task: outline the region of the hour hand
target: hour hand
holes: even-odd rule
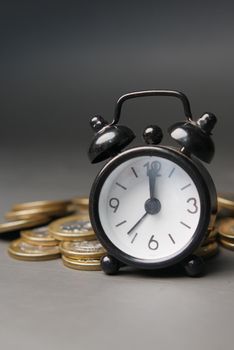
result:
[[[155,185],[157,173],[156,172],[154,169],[150,169],[148,174],[149,180],[150,197],[150,199],[155,198]]]

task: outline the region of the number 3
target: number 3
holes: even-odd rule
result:
[[[191,199],[190,197],[187,201],[187,203],[190,203],[191,201],[192,207],[192,211],[191,209],[187,209],[188,212],[192,214],[193,214],[197,213],[198,209],[197,202],[195,198],[193,196]]]

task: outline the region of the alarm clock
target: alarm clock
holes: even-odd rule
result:
[[[96,116],[91,119],[90,123],[95,135],[91,143],[88,154],[91,162],[96,163],[108,160],[95,179],[89,196],[90,208],[90,218],[94,231],[107,252],[101,259],[102,270],[107,274],[116,274],[120,268],[127,265],[142,269],[162,269],[179,264],[190,277],[201,276],[204,272],[204,261],[195,253],[206,237],[209,228],[213,225],[217,210],[217,198],[215,186],[211,177],[201,161],[210,163],[214,154],[214,144],[211,137],[211,133],[217,120],[213,113],[205,113],[196,122],[193,119],[188,99],[182,92],[167,90],[150,90],[129,93],[120,97],[116,104],[113,121],[109,123],[100,116]],[[160,127],[156,125],[147,126],[143,133],[144,145],[124,150],[132,141],[135,137],[133,131],[126,126],[119,124],[122,106],[124,102],[130,99],[149,96],[166,96],[178,98],[182,102],[186,120],[171,125],[168,130],[170,135],[178,144],[180,148],[159,145],[163,138],[163,133]]]

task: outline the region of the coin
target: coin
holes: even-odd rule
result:
[[[218,206],[222,208],[230,209],[234,211],[234,193],[223,193],[218,195]]]
[[[222,238],[226,238],[234,241],[234,218],[225,218],[227,219],[222,219],[219,224],[217,229],[218,229],[219,234]]]
[[[75,197],[72,199],[72,203],[76,206],[77,206],[79,212],[82,213],[88,213],[89,209],[89,198],[87,197]]]
[[[71,201],[69,200],[60,200],[56,201],[52,200],[45,200],[41,201],[38,201],[21,203],[13,205],[12,210],[13,211],[24,210],[37,208],[60,207],[66,207],[71,204]]]
[[[23,231],[21,231],[21,238],[26,242],[33,245],[52,246],[58,245],[59,243],[58,241],[54,239],[54,237],[49,234],[48,230],[48,226],[42,226],[34,229]]]
[[[214,256],[218,253],[219,249],[219,246],[217,242],[211,242],[213,243],[209,243],[198,248],[198,249],[195,254],[205,258],[209,258]]]
[[[10,211],[5,214],[5,218],[9,221],[19,220],[23,219],[36,218],[43,215],[49,217],[60,216],[68,214],[66,213],[71,213],[65,206],[64,208],[58,207],[40,207],[42,208],[24,209],[25,210]]]
[[[21,239],[17,239],[10,244],[8,251],[9,254],[14,258],[22,260],[34,261],[47,260],[54,259],[60,257],[60,251],[58,246],[51,247],[39,246],[32,245],[25,242]]]
[[[82,205],[87,207],[89,204],[89,198],[87,197],[75,197],[71,200],[72,202],[73,203],[77,205],[81,205],[82,207]]]
[[[234,194],[232,193],[228,193],[224,194],[219,194],[218,199],[218,216],[219,218],[226,217],[233,217],[234,215]]]
[[[39,218],[25,220],[21,220],[4,223],[0,224],[0,233],[13,232],[28,228],[32,228],[48,223],[49,219],[46,217],[37,217]]]
[[[94,271],[101,270],[100,259],[90,259],[92,258],[86,259],[75,259],[69,258],[63,255],[62,258],[64,265],[67,267],[78,270],[85,270]]]
[[[231,242],[225,239],[220,239],[219,241],[221,245],[225,248],[229,250],[234,250],[234,242]]]
[[[103,256],[105,252],[105,250],[101,244],[98,240],[91,240],[89,241],[65,241],[60,243],[60,247],[61,253],[67,257],[74,258],[72,259],[89,258],[99,258]]]
[[[62,240],[67,240],[71,241],[76,240],[91,240],[95,239],[95,235],[88,217],[87,215],[73,215],[68,217],[57,220],[51,223],[48,227],[49,232],[55,239]]]

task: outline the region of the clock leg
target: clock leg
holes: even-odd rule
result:
[[[108,255],[104,255],[101,260],[101,266],[103,271],[108,275],[113,275],[117,274],[120,267],[120,262],[112,256]]]
[[[195,255],[192,255],[194,256],[190,256],[185,262],[184,260],[183,266],[188,276],[193,277],[199,277],[205,274],[205,266],[204,261],[202,258]]]

